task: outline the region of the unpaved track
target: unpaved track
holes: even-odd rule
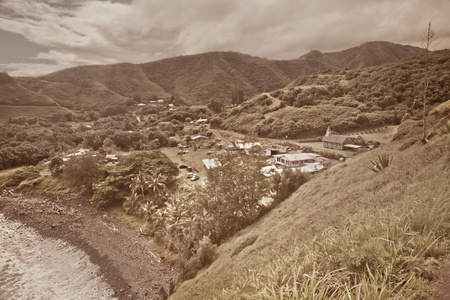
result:
[[[44,238],[54,238],[59,239],[68,245],[84,251],[94,265],[98,266],[98,272],[106,283],[114,290],[111,296],[121,299],[159,299],[159,291],[162,286],[167,292],[170,280],[176,281],[179,272],[155,252],[155,246],[153,242],[130,227],[121,220],[92,205],[89,201],[78,196],[50,197],[45,197],[37,195],[0,195],[0,212],[7,219],[19,222],[32,228]]]

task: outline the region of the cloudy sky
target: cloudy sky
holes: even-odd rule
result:
[[[426,28],[430,20],[440,42],[436,49],[450,48],[450,0],[0,0],[0,71],[6,71],[15,76],[35,76],[74,66],[92,64],[109,64],[121,62],[141,63],[174,56],[202,53],[210,51],[235,51],[272,59],[294,59],[312,50],[327,52],[337,51],[360,45],[365,42],[380,40],[417,46],[421,46],[420,35]]]

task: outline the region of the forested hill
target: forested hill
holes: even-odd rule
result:
[[[423,112],[423,96],[426,67],[425,56],[420,56],[385,65],[361,69],[341,69],[327,70],[306,76],[301,76],[284,88],[268,93],[263,93],[230,110],[221,113],[219,118],[215,122],[224,129],[265,137],[276,138],[285,137],[296,138],[315,137],[323,135],[327,127],[331,126],[334,130],[342,132],[399,123],[408,118],[420,118]],[[430,53],[428,57],[429,70],[428,77],[427,105],[432,107],[449,100],[450,88],[450,50],[441,50]]]
[[[195,55],[175,57],[142,64],[131,64],[125,63],[112,65],[92,66],[84,66],[67,69],[43,76],[32,78],[15,78],[16,82],[26,90],[50,98],[61,106],[73,109],[81,109],[100,108],[106,105],[122,104],[132,98],[138,100],[172,99],[170,101],[183,101],[187,104],[207,104],[211,99],[229,101],[232,88],[243,88],[246,99],[265,91],[271,91],[284,87],[299,76],[307,75],[329,69],[342,68],[362,68],[391,62],[422,54],[424,49],[385,42],[369,42],[347,50],[331,53],[311,52],[294,60],[271,60],[234,52],[213,52]],[[20,105],[25,97],[20,95],[21,91],[17,90],[14,100]],[[3,102],[8,95],[3,93],[0,98]]]

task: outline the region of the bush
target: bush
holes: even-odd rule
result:
[[[195,277],[199,270],[211,264],[214,260],[216,256],[216,246],[212,244],[210,239],[208,237],[204,236],[202,240],[199,243],[195,255],[191,257],[189,261],[186,264],[183,276],[184,280],[190,279]]]
[[[376,160],[369,160],[369,162],[368,169],[374,172],[379,172],[388,167],[391,163],[393,159],[394,158],[389,155],[391,154],[380,154],[378,157],[378,161]]]

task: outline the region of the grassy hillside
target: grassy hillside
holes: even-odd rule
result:
[[[58,104],[56,102],[47,96],[38,94],[31,91],[25,88],[21,85],[17,83],[17,81],[6,73],[0,73],[0,105],[16,105],[18,106],[22,105],[45,106],[55,106]]]
[[[71,113],[69,109],[63,107],[57,106],[18,106],[16,105],[12,106],[2,105],[0,108],[0,125],[7,124],[10,119],[29,118],[45,119],[54,114],[59,114],[61,115]]]
[[[215,52],[170,58],[138,65],[124,63],[104,66],[83,66],[60,71],[37,78],[16,78],[17,82],[31,91],[40,95],[49,97],[61,105],[69,108],[80,109],[101,108],[107,105],[115,105],[123,103],[134,97],[137,101],[173,98],[183,100],[188,104],[206,104],[212,100],[231,101],[231,90],[237,87],[243,89],[245,98],[250,98],[260,93],[275,90],[283,87],[299,76],[303,76],[333,68],[359,68],[383,64],[423,53],[420,48],[392,44],[385,42],[371,42],[348,50],[335,53],[322,53],[315,51],[297,59],[281,61],[270,60],[234,52]]]
[[[244,89],[245,95],[254,95],[261,92],[276,89],[285,85],[290,82],[290,78],[278,69],[274,63],[269,60],[238,53],[230,52],[213,52],[197,55],[177,57],[163,60],[142,65],[143,70],[148,77],[166,90],[178,95],[182,95],[189,103],[206,103],[212,99],[222,99],[227,100],[231,99],[231,91],[234,87],[238,86]]]
[[[359,156],[347,162],[338,164],[314,177],[289,198],[255,224],[237,234],[219,247],[217,260],[208,268],[200,272],[195,279],[184,282],[170,299],[346,299],[350,296],[356,299],[420,298],[429,296],[430,281],[436,280],[436,269],[440,260],[449,258],[450,192],[448,181],[450,174],[450,135],[437,136],[427,145],[416,144],[400,152],[404,141],[396,142]],[[392,163],[380,172],[374,173],[368,169],[369,161],[378,159],[379,154],[387,154],[393,157]]]
[[[390,64],[363,69],[347,70],[330,70],[312,75],[299,77],[286,87],[271,93],[258,95],[239,106],[221,114],[223,120],[221,128],[271,137],[304,137],[322,135],[328,126],[337,131],[345,131],[380,126],[387,124],[397,124],[410,117],[421,119],[422,114],[425,66],[424,55]],[[449,99],[450,89],[450,50],[442,50],[430,54],[430,62],[431,66],[427,105],[431,108]]]

